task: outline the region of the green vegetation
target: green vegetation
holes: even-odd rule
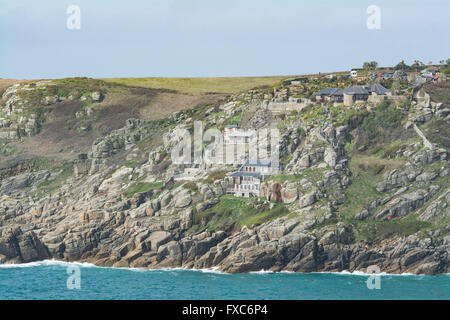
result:
[[[249,226],[262,224],[262,223],[273,220],[279,217],[289,214],[290,212],[284,205],[280,204],[279,204],[270,210],[260,212],[253,215],[249,215],[245,217],[241,217],[241,219],[239,219],[239,225],[240,227],[245,226]]]
[[[350,121],[352,118],[361,113],[365,112],[365,110],[360,110],[353,107],[347,107],[343,105],[338,105],[336,106],[331,106],[329,107],[330,113],[330,118],[332,122],[333,123],[337,125],[341,125],[346,123]]]
[[[392,106],[388,99],[378,104],[376,109],[374,113],[369,114],[364,120],[361,127],[362,131],[371,139],[376,138],[379,134],[381,130],[389,128],[394,128],[399,126],[402,118],[402,113],[399,109],[394,106]]]
[[[288,210],[284,204],[277,204],[271,209],[267,206],[262,205],[258,209],[255,205],[259,198],[239,198],[231,195],[221,196],[219,203],[213,207],[202,212],[194,214],[194,225],[190,231],[196,232],[204,230],[213,231],[230,231],[234,229],[239,229],[243,226],[259,225],[260,224],[274,219],[281,216],[289,214]]]
[[[240,112],[228,119],[227,120],[225,124],[228,125],[239,125],[241,121],[243,113],[244,112]]]
[[[378,64],[376,61],[371,61],[369,62],[364,62],[363,64],[363,68],[367,70],[375,70],[377,68]]]
[[[54,85],[47,87],[47,90],[51,90],[55,94],[59,96],[66,97],[70,95],[74,95],[74,98],[78,98],[84,95],[89,95],[93,92],[103,91],[107,88],[112,86],[111,84],[98,80],[85,77],[78,77],[74,78],[67,78],[54,80],[52,81]]]
[[[421,140],[419,137],[415,137],[404,141],[398,140],[396,140],[386,143],[381,147],[379,149],[375,154],[375,156],[380,158],[387,159],[391,159],[395,158],[397,151],[410,144],[417,142],[421,142]]]
[[[323,106],[310,104],[301,111],[301,115],[304,122],[308,124],[320,124],[324,122],[327,118],[327,112],[326,107]]]
[[[198,191],[198,187],[197,187],[196,183],[191,181],[192,182],[188,182],[183,185],[183,188],[190,190],[192,192],[196,192]]]
[[[404,160],[397,159],[393,160],[382,159],[374,156],[353,156],[349,163],[349,168],[352,173],[351,183],[347,189],[345,189],[346,197],[346,201],[338,208],[341,215],[347,219],[352,219],[354,215],[360,212],[367,207],[367,205],[378,197],[383,195],[375,189],[376,183],[380,181],[382,177],[382,173],[404,165]]]
[[[221,171],[216,171],[209,174],[209,175],[203,182],[207,184],[212,184],[214,181],[224,179],[227,173],[228,172],[223,170]]]
[[[282,183],[288,181],[298,181],[304,178],[306,178],[310,180],[318,180],[322,177],[323,173],[323,172],[328,169],[322,168],[318,168],[314,169],[309,168],[302,170],[297,174],[280,174],[272,175],[266,180],[269,181],[276,181],[280,183]]]
[[[19,154],[19,150],[17,146],[14,144],[3,143],[2,145],[0,142],[0,155],[7,157],[10,156],[17,155]]]
[[[370,202],[374,200],[381,195],[375,188],[375,183],[380,180],[372,173],[365,173],[361,170],[357,177],[353,178],[349,187],[345,190],[346,198],[345,202],[339,207],[339,212],[344,218],[351,219],[356,214],[363,210]]]
[[[450,75],[450,67],[448,67],[444,69],[441,71],[447,75]]]
[[[198,94],[214,92],[219,93],[237,93],[255,88],[279,83],[289,77],[286,76],[271,76],[267,77],[228,77],[206,78],[167,78],[159,77],[137,78],[115,78],[103,79],[104,81],[118,83],[130,86],[138,86],[148,88],[161,88],[175,90],[192,94]]]
[[[450,151],[450,123],[443,119],[434,119],[419,127],[428,139],[433,143],[436,143],[445,147]]]
[[[147,182],[141,182],[143,181],[139,182],[135,182],[130,185],[124,193],[125,197],[130,198],[132,198],[135,194],[140,193],[145,193],[149,192],[153,190],[160,189],[163,187],[164,183],[163,181],[151,183]]]
[[[135,168],[137,165],[137,161],[135,160],[131,160],[133,161],[129,161],[124,164],[125,167],[130,168]]]
[[[60,189],[63,184],[73,175],[73,166],[70,164],[61,165],[51,168],[56,171],[59,170],[61,172],[53,178],[47,180],[41,183],[37,187],[37,191],[35,195],[37,198],[41,198],[46,195],[51,194]]]
[[[277,181],[282,183],[286,181],[296,181],[300,180],[305,176],[302,174],[278,174],[276,175],[272,175],[266,180],[269,181]]]
[[[356,235],[356,240],[360,241],[364,241],[371,245],[377,242],[396,236],[405,237],[414,234],[419,231],[429,228],[432,224],[428,222],[424,222],[416,219],[413,215],[407,218],[388,221],[378,221],[370,220],[362,222],[359,222]]]

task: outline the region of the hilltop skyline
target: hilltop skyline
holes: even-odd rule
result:
[[[18,3],[8,0],[2,0],[0,12],[0,35],[3,43],[0,58],[0,77],[22,79],[53,78],[84,76],[97,78],[116,77],[206,77],[292,75],[341,71],[362,66],[363,62],[375,60],[381,66],[396,65],[401,59],[410,65],[415,60],[437,63],[450,55],[449,41],[450,29],[448,20],[449,2],[440,0],[424,1],[375,1],[304,1],[227,1],[215,2],[200,0],[187,3],[180,1],[130,1],[125,4],[114,1],[60,1],[56,4],[47,0],[37,3],[28,0]],[[365,22],[370,15],[366,13],[367,7],[375,4],[381,8],[381,30],[369,30]],[[76,4],[81,9],[81,29],[69,30],[66,26],[68,6]]]

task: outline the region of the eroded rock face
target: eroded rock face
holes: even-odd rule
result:
[[[13,195],[20,194],[23,190],[25,188],[29,187],[34,184],[38,184],[43,182],[47,180],[50,176],[50,172],[47,170],[43,170],[43,171],[27,173],[11,177],[0,182],[0,194],[5,195]]]
[[[382,271],[398,273],[406,272],[432,274],[450,272],[448,254],[450,247],[449,230],[442,228],[409,236],[397,236],[370,244],[357,241],[359,223],[384,223],[391,219],[398,221],[416,215],[419,220],[432,224],[449,219],[449,189],[442,182],[448,173],[446,150],[441,149],[423,150],[421,144],[408,146],[398,151],[398,157],[407,157],[409,165],[387,172],[376,186],[376,198],[372,199],[353,216],[341,219],[346,213],[338,210],[350,198],[346,190],[353,181],[344,147],[348,139],[348,127],[311,127],[301,136],[295,126],[283,133],[282,153],[287,156],[283,174],[291,176],[284,179],[263,180],[261,188],[261,198],[251,203],[257,212],[277,215],[254,224],[226,226],[223,231],[209,227],[207,218],[217,214],[240,214],[224,210],[220,197],[226,194],[230,183],[229,177],[206,179],[211,172],[204,166],[205,175],[187,185],[185,181],[175,183],[174,174],[179,169],[169,159],[168,155],[181,137],[173,128],[184,128],[189,118],[188,112],[177,112],[172,115],[170,128],[162,134],[162,141],[147,155],[139,154],[137,144],[151,133],[146,121],[131,118],[124,127],[96,140],[91,151],[74,162],[76,177],[67,179],[61,187],[39,199],[29,197],[28,190],[59,176],[47,170],[17,170],[0,179],[0,263],[19,263],[52,258],[69,261],[87,261],[102,266],[158,268],[164,267],[208,268],[217,267],[226,272],[244,272],[265,270],[306,272],[319,271],[365,270],[370,265],[378,265]],[[226,119],[245,110],[245,104],[235,101],[228,101],[219,106],[221,113],[214,121],[222,125]],[[266,93],[237,96],[239,100],[246,98],[260,105],[265,98],[285,100],[285,93],[281,92],[275,96]],[[267,113],[256,114],[249,120],[249,127],[266,126],[272,119]],[[84,98],[101,102],[101,93],[95,92]],[[0,126],[9,130],[13,124],[1,119]],[[279,205],[289,210],[288,214],[272,209]],[[15,109],[21,107],[20,101],[10,100]],[[206,112],[214,117],[213,108]]]

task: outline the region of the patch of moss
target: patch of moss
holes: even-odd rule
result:
[[[197,187],[196,183],[191,181],[192,182],[188,182],[183,185],[183,188],[190,190],[192,192],[196,192],[198,191],[198,187]]]
[[[408,218],[388,221],[375,221],[371,220],[360,222],[357,228],[356,237],[357,240],[366,242],[370,245],[389,238],[396,237],[405,237],[417,233],[418,231],[425,230],[433,225],[431,223],[418,220],[414,217],[406,217]]]
[[[164,182],[161,181],[152,183],[146,182],[139,181],[141,182],[136,182],[132,183],[130,187],[129,187],[125,190],[124,194],[126,198],[132,198],[135,194],[140,193],[146,193],[154,190],[163,188]]]
[[[190,231],[197,232],[204,230],[213,231],[230,231],[234,229],[239,229],[243,226],[257,225],[277,218],[290,213],[284,204],[276,204],[271,210],[266,206],[262,205],[257,209],[256,204],[257,198],[241,198],[230,195],[221,196],[219,203],[213,207],[202,212],[196,212],[194,215],[194,224]]]
[[[223,170],[219,170],[221,171],[215,171],[209,174],[209,175],[203,182],[207,184],[212,184],[214,181],[224,179],[227,173],[227,171]]]

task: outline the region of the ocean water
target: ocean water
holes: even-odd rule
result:
[[[226,274],[208,270],[194,270],[175,269],[153,270],[97,267],[89,264],[67,263],[52,261],[44,261],[34,263],[15,265],[0,265],[0,299],[175,299],[191,299],[195,300],[210,299],[411,299],[450,299],[450,275],[429,276],[405,275],[379,275],[379,289],[368,289],[367,282],[370,275],[359,273],[313,273],[309,274],[260,272],[244,274]]]

